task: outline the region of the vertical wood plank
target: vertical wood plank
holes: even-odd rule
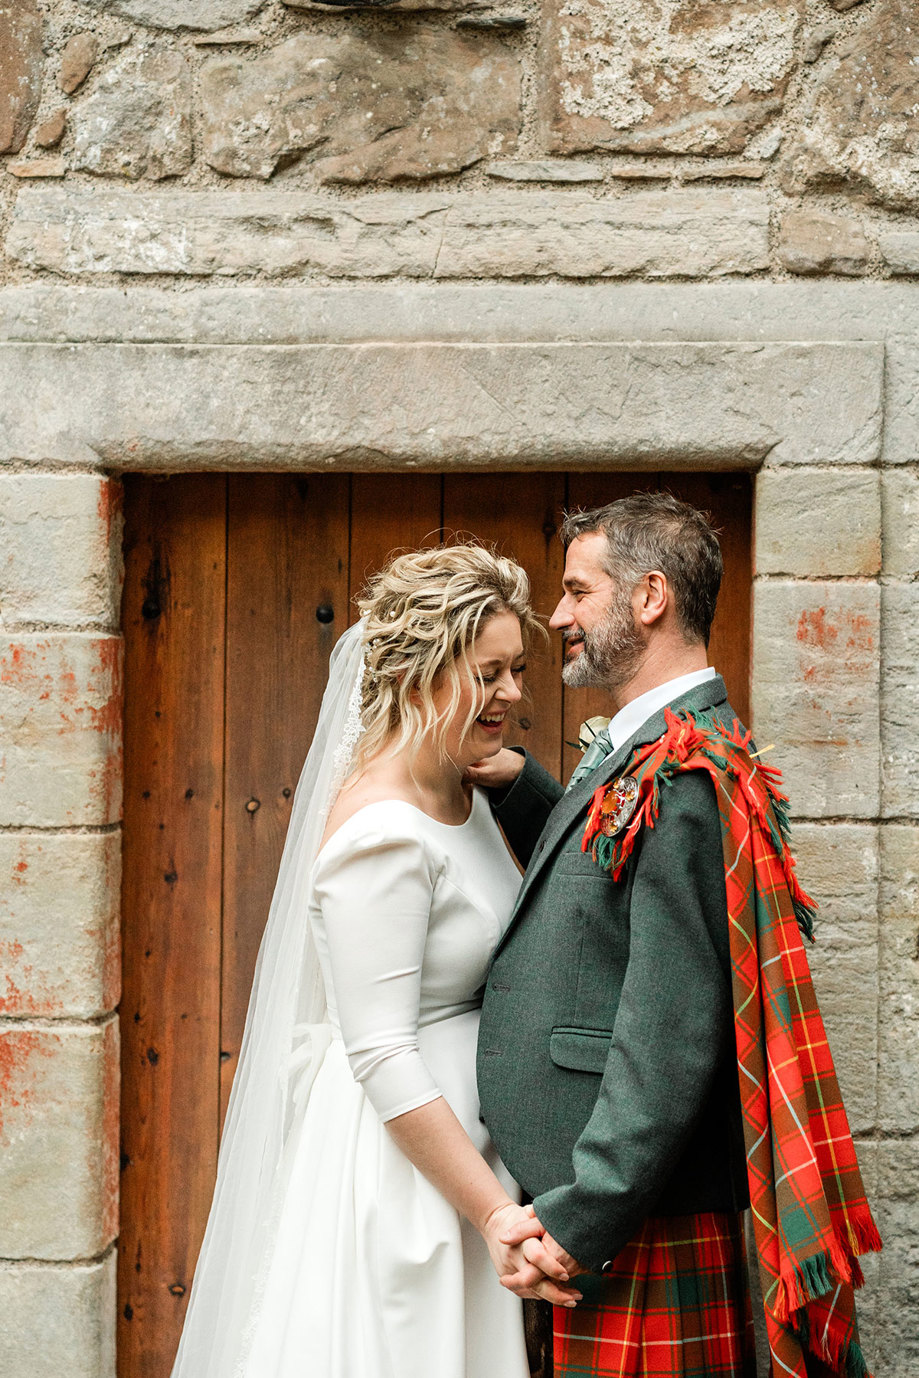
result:
[[[349,480],[347,475],[296,476],[265,474],[229,478],[224,912],[221,1033],[221,1124],[237,1063],[257,951],[267,918],[295,788],[312,735],[326,681],[329,656],[336,640],[348,625]],[[322,621],[330,609],[334,620]]]
[[[123,1050],[121,1232],[119,1247],[118,1371],[122,1378],[168,1378],[212,1192],[218,1142],[221,846],[223,770],[226,479],[222,476],[191,476],[159,480],[131,477],[126,480],[126,576],[123,611],[126,642],[124,886],[124,959],[121,1031]]]
[[[356,474],[352,476],[351,521],[350,620],[357,621],[358,613],[354,603],[368,577],[383,567],[390,556],[403,549],[409,550],[438,544],[441,539],[442,480],[439,475],[411,473],[407,474]]]
[[[556,535],[564,501],[564,475],[556,473],[534,473],[525,475],[501,474],[446,475],[444,479],[444,528],[446,537],[474,538],[497,547],[500,552],[517,560],[529,574],[534,608],[546,620],[560,598],[563,551]],[[526,696],[517,710],[515,725],[507,732],[506,743],[524,745],[552,772],[558,775],[561,765],[561,722],[562,702],[560,642],[552,633],[546,643],[537,638],[530,651],[526,681]]]
[[[660,473],[592,473],[568,475],[568,504],[571,508],[600,506],[636,491],[664,489],[708,512],[718,532],[724,561],[724,573],[709,650],[709,661],[724,678],[732,704],[744,722],[749,722],[751,659],[752,484],[748,475],[736,473],[716,474],[672,472]],[[565,740],[576,741],[578,724],[593,714],[609,714],[609,699],[601,690],[565,690]],[[569,776],[580,755],[576,749],[566,747],[565,778]]]

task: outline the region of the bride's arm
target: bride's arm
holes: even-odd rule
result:
[[[315,871],[315,895],[322,913],[316,941],[326,947],[333,988],[331,1001],[354,1078],[405,1155],[483,1235],[500,1276],[513,1279],[512,1289],[520,1295],[540,1295],[561,1304],[570,1296],[541,1275],[541,1265],[559,1279],[565,1271],[531,1240],[524,1258],[522,1246],[501,1245],[499,1235],[527,1214],[510,1198],[449,1107],[419,1050],[418,1033],[421,981],[432,898],[440,867],[409,819],[403,829],[397,815],[383,814],[378,826],[351,830],[325,848]]]

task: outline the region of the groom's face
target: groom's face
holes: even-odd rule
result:
[[[603,533],[589,533],[574,540],[568,548],[563,582],[564,593],[550,620],[550,627],[561,632],[566,650],[562,674],[568,687],[602,687],[615,691],[634,678],[645,652],[645,638],[633,611],[631,590],[620,587],[605,568],[606,538]]]

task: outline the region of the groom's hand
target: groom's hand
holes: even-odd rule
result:
[[[495,755],[474,763],[467,767],[464,778],[471,784],[487,788],[506,789],[515,782],[523,769],[525,758],[522,754],[502,747]]]
[[[553,1265],[562,1267],[570,1278],[587,1271],[544,1229],[530,1205],[527,1210],[530,1214],[529,1218],[516,1223],[501,1235],[501,1242],[513,1246],[522,1245],[524,1255],[530,1263],[541,1269],[545,1273],[551,1273]]]

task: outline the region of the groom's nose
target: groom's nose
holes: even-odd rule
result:
[[[572,625],[574,621],[573,612],[574,601],[567,592],[560,600],[549,620],[549,627],[553,630],[561,630]]]

